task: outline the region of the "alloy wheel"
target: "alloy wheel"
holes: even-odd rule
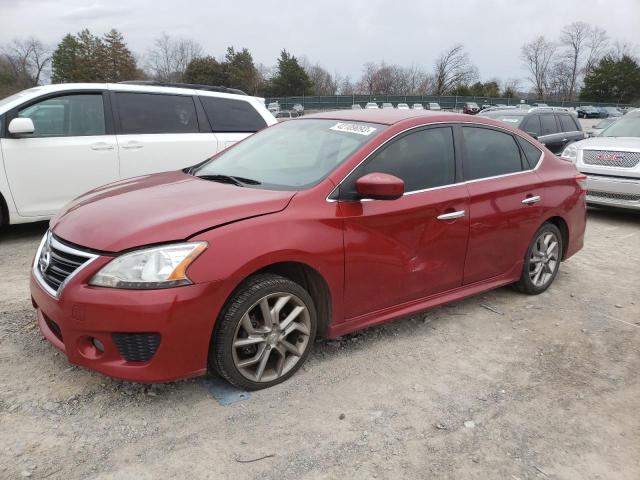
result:
[[[552,280],[559,263],[560,252],[558,239],[555,233],[547,231],[540,234],[536,239],[529,261],[529,276],[532,282],[535,286],[540,288],[544,287]]]
[[[238,371],[247,379],[254,382],[270,382],[276,380],[289,372],[298,362],[308,347],[311,330],[311,321],[308,308],[300,298],[290,293],[279,292],[266,295],[253,304],[244,314],[238,324],[233,338],[232,351],[233,362]]]

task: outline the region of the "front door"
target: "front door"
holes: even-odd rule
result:
[[[422,298],[461,286],[469,225],[467,191],[464,184],[456,184],[456,167],[452,127],[446,126],[414,130],[399,137],[368,159],[340,185],[340,212],[344,219],[345,277],[345,318],[349,319],[405,302]],[[360,200],[354,198],[355,181],[362,176],[374,172],[388,173],[405,180],[405,195],[397,200]]]
[[[118,179],[118,154],[115,137],[106,118],[102,92],[84,92],[76,94],[65,94],[31,102],[18,108],[12,116],[32,118],[36,131],[27,137],[18,138],[9,136],[1,139],[7,177],[11,191],[19,216],[49,216],[54,214],[70,200],[86,191]]]

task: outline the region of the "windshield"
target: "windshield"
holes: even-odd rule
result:
[[[310,187],[323,179],[360,147],[386,128],[384,125],[368,123],[319,119],[303,119],[282,123],[264,130],[248,138],[244,141],[206,162],[192,169],[190,173],[196,176],[218,179],[222,176],[231,178],[233,183],[251,187],[278,190],[298,190]]]
[[[603,129],[607,127],[616,121],[616,119],[604,119],[595,125],[593,128],[598,129]]]
[[[640,115],[635,115],[630,117],[624,117],[614,122],[602,132],[601,137],[640,137]]]
[[[517,115],[509,114],[509,112],[499,111],[494,112],[488,112],[483,114],[482,116],[488,118],[501,121],[507,123],[512,126],[517,127],[519,126],[525,116],[523,115]]]

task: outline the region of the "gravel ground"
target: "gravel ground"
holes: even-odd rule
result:
[[[640,214],[591,209],[585,250],[563,265],[553,287],[540,297],[529,297],[504,288],[423,314],[331,341],[318,341],[306,366],[292,380],[229,406],[220,406],[198,379],[151,387],[121,382],[73,366],[39,335],[29,297],[27,281],[30,261],[46,224],[11,227],[0,240],[0,478],[99,479],[205,478],[316,479],[422,478],[475,479],[640,479],[640,333],[639,264]]]

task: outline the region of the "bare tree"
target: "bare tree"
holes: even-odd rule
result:
[[[562,65],[558,64],[553,67],[557,74],[568,76],[561,81],[566,84],[567,92],[570,99],[575,99],[578,83],[578,78],[582,71],[583,59],[591,31],[591,27],[584,22],[575,22],[564,27],[561,34],[560,43],[567,49],[566,56],[567,62],[563,61]]]
[[[553,59],[556,51],[556,45],[552,42],[547,42],[543,36],[540,36],[529,43],[522,46],[521,51],[521,57],[529,73],[529,79],[533,85],[536,95],[540,98],[545,98],[549,82],[549,77]]]
[[[605,30],[599,27],[592,27],[586,43],[587,51],[587,57],[585,62],[584,73],[587,74],[592,71],[599,61],[607,52],[609,48],[609,38]]]
[[[316,95],[335,95],[338,88],[336,78],[332,75],[323,67],[319,63],[311,64],[307,57],[302,57],[299,61],[309,78],[313,84],[313,90]]]
[[[51,58],[51,53],[49,49],[45,47],[41,41],[33,37],[25,39],[16,39],[2,48],[2,56],[9,66],[17,88],[22,89],[32,87],[41,83],[46,73],[46,69],[50,62]]]
[[[399,84],[401,89],[398,93],[404,95],[416,95],[425,93],[425,90],[429,84],[429,75],[417,65],[413,64],[408,67],[401,68],[398,73],[400,80]]]
[[[469,55],[464,51],[464,47],[458,44],[441,54],[436,61],[434,68],[434,94],[439,95],[447,94],[455,88],[462,85],[466,85],[474,81],[478,78],[478,69],[471,63]]]
[[[203,49],[198,43],[190,39],[180,38],[174,39],[165,33],[163,33],[154,40],[154,46],[147,53],[147,66],[156,80],[163,81],[181,81],[187,67],[192,59],[203,56]]]
[[[517,78],[506,79],[502,84],[502,95],[508,98],[516,97],[521,86],[521,80]]]
[[[625,56],[635,58],[636,54],[637,47],[634,45],[623,41],[617,40],[614,44],[610,52],[610,55],[617,60],[621,60]]]

